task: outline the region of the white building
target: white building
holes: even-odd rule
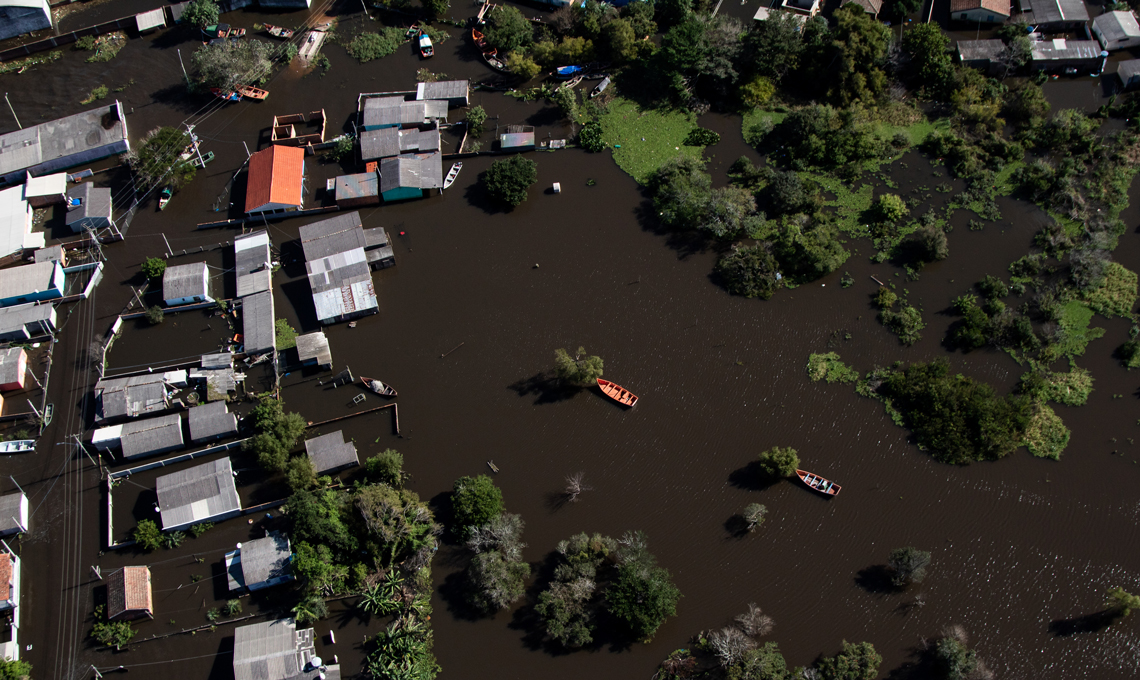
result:
[[[1140,26],[1134,13],[1130,11],[1111,11],[1095,18],[1092,23],[1092,31],[1104,50],[1111,52],[1117,50],[1131,48],[1140,45]]]
[[[166,268],[163,277],[163,293],[164,301],[167,306],[173,306],[205,302],[213,302],[214,298],[209,294],[209,278],[208,269],[205,263],[200,262],[174,266]]]

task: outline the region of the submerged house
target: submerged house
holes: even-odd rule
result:
[[[1105,50],[1110,52],[1116,50],[1130,48],[1140,45],[1140,25],[1135,14],[1131,11],[1113,11],[1100,15],[1092,21],[1092,32]]]
[[[0,392],[24,389],[27,371],[27,352],[21,347],[13,347],[0,350]]]
[[[470,80],[451,80],[450,81],[424,82],[417,83],[416,101],[439,100],[446,101],[450,107],[465,107],[469,105]]]
[[[1034,26],[1037,31],[1048,33],[1061,32],[1080,29],[1089,21],[1090,17],[1083,0],[1017,0],[1022,13],[1015,20]]]
[[[389,202],[423,197],[424,190],[443,188],[443,179],[442,154],[437,152],[424,155],[403,155],[382,160],[379,167],[381,179],[381,194],[385,202]]]
[[[195,443],[225,438],[236,435],[238,431],[237,415],[229,412],[227,402],[220,400],[193,407],[188,411],[188,420],[191,441]]]
[[[374,172],[361,173],[339,176],[335,178],[335,201],[338,208],[347,209],[371,205],[376,205],[380,203],[379,183],[380,178],[378,173]]]
[[[367,260],[371,269],[375,270],[390,267],[395,265],[394,251],[386,229],[382,227],[377,227],[364,230],[365,240],[365,251]]]
[[[113,225],[111,190],[106,187],[97,187],[88,181],[76,185],[67,191],[68,200],[65,224],[75,233],[79,233],[85,230],[97,230],[107,228]]]
[[[535,134],[533,126],[519,125],[511,125],[506,127],[505,132],[500,135],[500,150],[505,152],[516,151],[530,151],[535,149]]]
[[[278,619],[235,628],[233,655],[234,680],[341,680],[340,666],[336,664],[315,667],[310,663],[319,658],[315,651],[315,637],[313,628],[298,630],[294,619]]]
[[[440,150],[440,133],[438,128],[404,130],[393,126],[379,129],[362,131],[360,135],[361,152],[362,160],[368,161],[397,156],[408,153],[425,153]]]
[[[1031,65],[1038,70],[1055,70],[1095,71],[1101,69],[1108,56],[1097,41],[1081,40],[1068,40],[1059,38],[1051,40],[1037,41],[1033,43]]]
[[[958,40],[957,47],[960,61],[963,65],[980,70],[990,75],[994,75],[1002,68],[1002,60],[1007,51],[1005,43],[999,39],[987,39],[983,40]]]
[[[121,418],[133,418],[143,415],[157,413],[169,409],[171,405],[163,375],[148,374],[123,378],[105,378],[97,381],[94,391],[96,406],[96,423]]]
[[[1011,16],[1011,0],[951,0],[950,7],[951,20],[974,23],[1004,23]]]
[[[246,214],[274,213],[303,209],[304,149],[280,145],[274,145],[250,156],[248,163],[245,209]]]
[[[1125,90],[1130,89],[1140,84],[1140,59],[1133,59],[1119,62],[1118,67],[1117,74]]]
[[[40,30],[52,28],[53,24],[51,11],[47,0],[0,0],[0,40],[6,40],[10,38]]]
[[[267,231],[260,230],[234,238],[235,264],[237,287],[236,293],[238,298],[270,290],[272,270],[271,261],[270,241]]]
[[[128,620],[142,618],[153,618],[153,595],[150,570],[145,566],[126,566],[107,578],[107,620]]]
[[[28,516],[29,506],[27,496],[21,492],[0,496],[0,538],[19,533],[26,533],[28,529]]]
[[[296,336],[296,347],[300,364],[308,366],[315,366],[332,369],[332,357],[328,339],[323,330]]]
[[[333,474],[342,470],[359,465],[358,455],[354,444],[350,441],[346,442],[342,431],[338,431],[311,439],[305,441],[306,453],[313,463],[318,475]]]
[[[214,298],[209,294],[209,275],[207,265],[203,262],[169,266],[165,269],[163,276],[163,293],[164,303],[168,306],[176,306],[204,302],[214,302]]]
[[[431,126],[447,122],[448,102],[435,100],[409,101],[397,95],[387,97],[371,97],[363,100],[360,114],[362,127],[364,131],[393,127],[405,128]]]
[[[183,529],[202,522],[223,520],[241,514],[241,504],[236,488],[230,459],[226,457],[156,478],[156,485],[162,528],[166,531]]]
[[[42,175],[130,151],[124,112],[121,105],[117,100],[113,104],[38,125],[0,135],[0,178],[10,184],[19,184],[29,172],[34,175]]]
[[[244,353],[250,356],[276,352],[276,337],[274,301],[272,292],[265,291],[240,298],[243,330]]]
[[[0,341],[22,341],[37,337],[50,335],[55,332],[57,316],[54,306],[49,303],[29,303],[0,308]]]
[[[323,325],[378,312],[378,304],[365,250],[366,241],[358,212],[349,213],[303,226],[299,229],[301,244],[305,255],[307,272],[317,317]]]
[[[41,262],[0,270],[0,307],[57,299],[63,297],[65,285],[65,274],[59,262]]]
[[[280,532],[269,532],[264,538],[256,539],[238,544],[237,549],[226,554],[224,559],[229,591],[245,590],[254,591],[295,580],[290,568],[292,554],[288,538]]]
[[[96,449],[102,451],[116,447],[121,447],[123,460],[147,457],[181,449],[184,445],[181,417],[177,413],[140,420],[99,428],[92,433],[92,443]]]

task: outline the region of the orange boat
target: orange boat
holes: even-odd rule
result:
[[[631,407],[635,406],[639,398],[629,391],[615,383],[599,378],[596,382],[605,395],[624,405]]]
[[[266,99],[269,93],[268,91],[258,88],[246,85],[238,85],[236,88],[237,93],[247,98],[258,100],[262,100]]]
[[[842,487],[836,484],[831,481],[809,472],[797,469],[796,474],[806,485],[815,490],[826,495],[834,496],[838,494]]]

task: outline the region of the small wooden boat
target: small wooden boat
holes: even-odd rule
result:
[[[390,397],[398,396],[395,389],[379,380],[362,376],[359,378],[363,384],[370,390],[381,396]]]
[[[446,189],[452,185],[460,172],[464,163],[460,162],[456,162],[449,171],[443,183],[443,188]]]
[[[204,35],[210,38],[226,38],[231,27],[227,24],[215,24],[213,25],[209,25],[202,29]]]
[[[256,100],[263,100],[267,98],[269,92],[266,90],[246,85],[239,85],[235,87],[237,93],[244,97]]]
[[[420,30],[419,26],[416,24],[411,25],[405,33],[405,40],[410,40],[414,38]]]
[[[0,454],[7,454],[28,452],[35,450],[35,440],[12,440],[0,442]]]
[[[172,191],[170,187],[164,187],[160,193],[160,196],[158,202],[158,208],[161,212],[167,206],[172,197]]]
[[[558,89],[572,89],[582,82],[584,76],[578,75],[567,81],[561,84]]]
[[[809,472],[797,469],[796,474],[807,486],[823,494],[833,496],[837,495],[841,489],[840,485],[835,484],[829,480]]]
[[[422,58],[431,58],[434,54],[434,49],[430,38],[426,32],[421,31],[419,37],[419,48]]]
[[[495,473],[499,473],[499,469],[497,465],[492,461],[487,461],[487,464],[491,470]]]
[[[200,158],[196,156],[192,158],[190,162],[192,166],[204,169],[204,166],[213,160],[215,156],[213,151],[208,151]]]
[[[607,76],[602,80],[600,84],[593,89],[589,96],[591,99],[601,94],[610,84],[610,78]]]
[[[294,30],[272,25],[265,24],[265,27],[268,33],[273,36],[284,39],[288,39],[294,36]]]
[[[631,407],[635,406],[639,398],[628,390],[615,383],[599,378],[597,384],[605,395],[624,405]]]
[[[225,92],[219,88],[210,88],[210,92],[220,99],[233,102],[241,101],[241,96],[237,91]]]
[[[234,38],[240,38],[246,35],[246,28],[231,28],[225,37]]]
[[[472,28],[472,37],[475,44],[481,48],[483,48],[485,44],[484,36],[481,32],[474,28]]]
[[[43,419],[43,426],[45,427],[51,424],[54,414],[54,403],[50,403],[45,406],[44,410]]]

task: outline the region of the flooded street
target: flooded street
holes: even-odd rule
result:
[[[809,353],[835,350],[856,370],[946,356],[955,369],[1009,392],[1026,369],[998,351],[950,352],[944,347],[950,302],[987,274],[1002,276],[1049,218],[1029,203],[1002,199],[1003,220],[972,232],[967,210],[954,214],[949,257],[909,283],[899,268],[869,261],[875,251],[866,240],[847,243],[853,255],[837,273],[764,301],[729,296],[709,279],[717,255],[648,228],[653,205],[608,156],[572,149],[528,154],[539,166],[528,201],[509,213],[490,207],[477,179],[495,157],[467,158],[456,184],[440,196],[361,210],[364,228],[385,226],[394,241],[397,266],[373,275],[381,313],[327,329],[335,370],[381,377],[399,390],[400,437],[386,410],[345,421],[342,428],[364,457],[392,447],[402,451],[411,489],[440,508],[457,476],[484,474],[493,459],[506,506],[526,521],[524,557],[536,564],[573,533],[641,530],[685,597],[651,643],[554,655],[531,643],[525,625],[536,591],[511,611],[475,621],[460,616],[452,593],[464,560],[454,545],[443,545],[434,563],[433,628],[441,678],[649,678],[664,657],[702,629],[720,628],[754,601],[777,621],[772,636],[791,664],[804,666],[848,641],[871,641],[883,656],[882,676],[906,678],[921,638],[958,623],[999,679],[1133,678],[1140,663],[1140,630],[1133,619],[1098,632],[1059,636],[1064,621],[1100,611],[1109,587],[1140,588],[1138,379],[1111,354],[1129,336],[1127,320],[1093,318],[1106,332],[1077,363],[1092,372],[1096,388],[1085,407],[1054,406],[1073,435],[1059,463],[1033,458],[1023,449],[999,462],[956,467],[937,463],[892,423],[879,402],[857,396],[850,386],[812,383],[804,372]],[[395,55],[359,66],[340,45],[327,44],[328,73],[277,72],[266,101],[224,105],[185,95],[178,51],[187,64],[199,41],[177,29],[132,39],[110,63],[90,64],[68,47],[59,61],[0,79],[25,127],[90,108],[77,102],[97,84],[120,87],[132,144],[156,127],[187,121],[217,158],[159,214],[151,196],[133,220],[125,241],[105,247],[108,274],[93,299],[62,309],[51,391],[57,414],[34,455],[8,458],[6,469],[30,496],[33,530],[22,539],[21,642],[38,678],[86,678],[89,667],[130,666],[134,677],[231,678],[232,626],[138,644],[121,653],[98,652],[87,637],[100,588],[90,568],[148,564],[154,575],[156,620],[139,624],[139,639],[206,624],[204,612],[228,600],[220,559],[233,546],[283,522],[278,511],[230,520],[173,550],[106,552],[106,494],[97,469],[66,442],[93,425],[86,405],[96,376],[85,356],[131,299],[143,258],[181,251],[232,241],[237,228],[196,230],[197,224],[241,216],[245,175],[229,185],[249,152],[267,146],[272,116],[325,108],[331,137],[352,129],[357,93],[409,90],[419,67],[474,81],[494,80],[461,28],[446,26],[452,37],[425,63],[406,45]],[[129,326],[108,355],[110,373],[210,353],[227,334],[216,319],[188,311],[151,330]],[[273,278],[277,314],[303,333],[319,329],[296,240],[312,217],[269,222],[269,234],[285,265]],[[540,386],[557,349],[581,346],[605,359],[605,375],[640,395],[636,409],[624,410],[591,389],[566,398]],[[316,625],[319,654],[338,657],[347,678],[360,672],[364,639],[384,624],[360,618],[348,598]],[[843,496],[827,500],[790,481],[760,489],[746,469],[758,453],[773,446],[797,448],[804,467],[842,483]],[[354,406],[355,387],[332,390],[297,371],[282,379],[285,406],[316,422],[382,404],[373,396]],[[553,108],[479,90],[471,99],[488,111],[486,150],[496,125],[535,124],[537,139],[569,137]],[[875,319],[873,276],[907,290],[927,324],[921,342],[906,348]],[[934,553],[929,577],[906,593],[883,592],[879,575],[890,550],[909,544]],[[153,470],[116,487],[113,520],[118,541],[153,508]],[[736,157],[761,158],[742,141],[739,117],[708,113],[700,122],[722,134],[709,167],[718,186]],[[946,170],[913,152],[887,169],[900,194],[946,181]],[[1045,86],[1053,106],[1094,110],[1106,101],[1098,79],[1078,78]],[[285,487],[264,482],[251,459],[234,455],[244,505],[285,497]],[[1140,270],[1140,189],[1134,182],[1116,261]],[[232,249],[176,255],[170,263],[208,262],[219,290],[234,294]],[[306,208],[324,201],[324,180],[356,168],[306,157]],[[115,1],[67,17],[65,30],[151,8],[140,0]],[[725,522],[753,501],[770,510],[764,527],[742,539],[729,534]],[[302,24],[306,13],[264,15],[243,11],[223,16],[233,25]],[[288,588],[245,599],[245,613],[284,612]],[[592,488],[574,505],[556,503],[565,475],[581,471]],[[96,176],[125,208],[132,192],[122,169]],[[368,22],[358,10],[345,8],[337,39],[349,38]],[[474,15],[475,5],[454,4],[456,19]],[[722,8],[750,18],[756,3]],[[845,270],[857,282],[845,290],[838,281]],[[58,215],[48,239],[64,236]],[[16,129],[5,112],[0,133]]]

